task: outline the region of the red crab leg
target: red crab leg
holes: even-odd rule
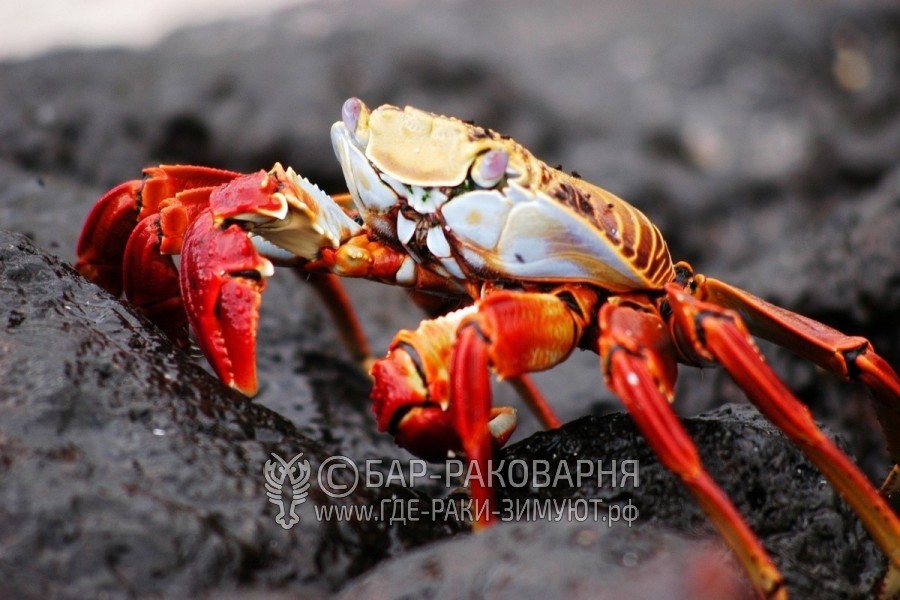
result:
[[[484,526],[491,518],[493,495],[489,474],[493,452],[488,424],[491,404],[489,366],[493,367],[499,377],[506,378],[549,368],[564,360],[579,343],[586,323],[583,317],[597,302],[592,292],[573,287],[565,289],[583,310],[576,311],[557,295],[506,291],[495,292],[476,302],[477,311],[463,319],[458,330],[450,368],[451,395],[449,409],[472,472],[482,475],[471,479],[471,492],[475,508],[476,528]]]
[[[523,374],[514,377],[510,377],[508,381],[519,396],[545,429],[553,429],[561,427],[562,422],[532,379],[527,374]]]
[[[491,483],[485,479],[491,471],[490,462],[493,456],[490,432],[488,426],[491,398],[488,344],[474,324],[460,329],[450,369],[452,386],[450,407],[449,411],[455,430],[461,441],[464,454],[470,466],[471,477],[470,482],[471,499],[475,508],[473,525],[476,529],[490,522],[494,506],[494,497]]]
[[[599,348],[604,374],[608,385],[623,402],[637,425],[664,465],[678,476],[713,522],[746,570],[759,595],[765,598],[787,598],[782,577],[758,539],[728,497],[703,467],[696,447],[670,405],[676,374],[676,360],[665,328],[657,315],[628,307],[605,304],[600,313],[601,334]]]
[[[83,276],[117,296],[122,293],[122,260],[127,242],[136,224],[138,212],[136,197],[142,187],[142,181],[136,180],[123,183],[104,194],[93,207],[84,224],[77,247],[78,260],[75,267]]]
[[[743,325],[737,313],[693,298],[676,284],[669,284],[666,289],[673,311],[676,339],[689,345],[684,350],[705,360],[718,360],[764,415],[801,447],[805,454],[825,475],[854,510],[889,559],[889,568],[881,591],[891,597],[900,592],[900,521],[884,499],[855,465],[816,425],[808,408],[796,399],[765,362]]]
[[[717,280],[697,275],[694,280],[696,284],[695,296],[699,299],[736,310],[741,314],[752,333],[783,346],[847,380],[859,379],[872,390],[876,406],[894,463],[900,462],[900,379],[887,362],[877,354],[865,338],[846,335],[821,323],[771,304],[744,291]]]
[[[120,271],[123,275],[122,288],[127,299],[140,309],[142,313],[165,332],[170,339],[183,346],[188,342],[188,323],[184,313],[178,279],[178,271],[171,256],[160,254],[160,237],[159,214],[154,214],[142,220],[134,230],[129,238],[121,259]]]
[[[180,277],[180,285],[186,313],[201,349],[220,379],[249,396],[255,395],[258,387],[255,358],[256,334],[261,296],[265,286],[265,277],[271,275],[273,270],[271,263],[258,254],[246,232],[236,225],[221,229],[215,226],[210,211],[203,211],[188,228],[183,244]]]
[[[355,361],[366,369],[371,367],[372,357],[369,343],[358,316],[343,285],[338,277],[332,274],[310,274],[297,269],[298,276],[308,281],[321,300],[324,306],[337,326],[341,339]]]

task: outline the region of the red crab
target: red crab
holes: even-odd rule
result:
[[[864,338],[849,336],[692,270],[686,262],[673,263],[660,232],[642,213],[608,191],[549,167],[511,139],[465,121],[386,105],[370,111],[359,99],[349,99],[331,133],[351,196],[332,199],[288,168],[243,175],[201,167],[166,166],[147,170],[145,180],[123,184],[105,195],[88,218],[79,247],[79,270],[116,294],[121,291],[178,340],[186,340],[185,314],[207,359],[224,381],[250,395],[256,391],[254,348],[259,298],[273,264],[290,265],[315,277],[359,359],[369,353],[335,276],[363,277],[410,288],[424,299],[435,296],[460,300],[466,307],[423,322],[417,330],[399,332],[386,357],[372,364],[374,410],[381,430],[389,431],[399,444],[426,458],[440,459],[459,452],[483,471],[516,425],[514,409],[491,406],[490,373],[514,381],[548,427],[559,423],[525,376],[560,363],[577,347],[597,352],[606,382],[621,399],[664,464],[678,475],[728,541],[761,597],[786,597],[782,575],[734,506],[704,469],[695,447],[671,407],[677,364],[721,364],[765,415],[799,445],[851,505],[890,560],[881,592],[894,597],[900,589],[900,520],[853,462],[822,433],[808,412],[765,363],[750,333],[780,344],[845,379],[861,381],[871,389],[880,409],[893,456],[900,455],[897,421],[900,379]],[[471,492],[483,521],[489,521],[493,490],[475,480]],[[181,252],[181,268],[177,271],[170,255]]]

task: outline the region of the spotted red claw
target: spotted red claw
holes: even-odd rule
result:
[[[181,291],[185,310],[202,352],[223,382],[250,397],[258,390],[255,356],[256,336],[261,298],[265,285],[265,277],[271,276],[274,266],[265,258],[259,255],[247,233],[237,224],[221,228],[216,226],[210,211],[203,211],[187,229],[182,250],[180,277]]]

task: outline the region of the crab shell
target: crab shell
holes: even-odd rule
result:
[[[516,142],[493,131],[460,120],[415,109],[385,105],[370,111],[363,102],[353,97],[343,104],[342,120],[334,124],[330,134],[349,189],[365,223],[380,239],[403,248],[416,262],[442,276],[463,280],[513,280],[533,282],[579,281],[617,292],[641,289],[659,289],[673,278],[673,268],[668,249],[658,229],[641,212],[611,193],[546,165]]]

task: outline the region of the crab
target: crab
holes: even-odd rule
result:
[[[900,378],[865,338],[847,335],[673,261],[660,231],[642,212],[610,192],[544,164],[513,139],[468,122],[415,109],[386,105],[373,109],[351,97],[330,133],[350,194],[332,197],[282,165],[247,175],[203,167],[165,166],[146,170],[144,180],[124,183],[102,197],[88,218],[79,245],[79,271],[116,294],[122,292],[179,342],[187,343],[188,324],[210,364],[223,381],[249,395],[256,393],[255,334],[261,294],[274,265],[294,267],[325,297],[354,356],[371,366],[373,408],[379,428],[415,454],[435,461],[461,454],[482,473],[517,425],[513,407],[492,407],[491,374],[511,381],[547,427],[560,423],[527,375],[560,364],[577,348],[597,352],[604,380],[623,403],[662,463],[679,476],[735,553],[760,597],[783,598],[788,595],[780,571],[736,508],[704,468],[696,448],[672,408],[677,365],[722,365],[763,414],[795,442],[849,503],[889,559],[880,593],[887,598],[900,595],[900,521],[877,489],[815,423],[810,412],[777,377],[758,350],[752,335],[777,343],[842,378],[863,382],[872,392],[895,460],[900,454],[897,422]],[[432,314],[415,329],[398,332],[386,356],[374,362],[338,277],[362,277],[408,288]],[[490,524],[494,491],[480,477],[470,484],[478,527]],[[181,253],[179,269],[171,257]]]

